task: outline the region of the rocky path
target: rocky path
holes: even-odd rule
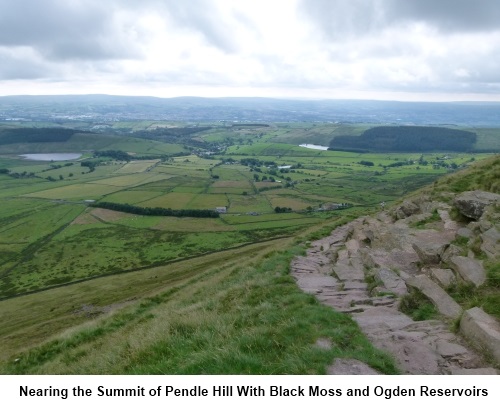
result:
[[[464,311],[444,290],[444,284],[458,279],[468,282],[458,271],[442,268],[444,257],[450,262],[468,258],[454,255],[452,244],[460,227],[448,215],[448,208],[431,206],[426,209],[414,208],[415,214],[402,215],[382,213],[376,218],[360,218],[335,230],[330,236],[312,243],[305,257],[296,257],[291,264],[292,273],[301,289],[316,296],[320,301],[338,311],[350,314],[370,340],[377,347],[391,354],[404,374],[497,374],[498,370],[487,364],[483,356],[471,348],[462,335],[451,332],[452,324],[461,317]],[[414,321],[398,309],[401,298],[413,289],[418,289],[433,302],[440,314],[439,320]],[[489,352],[495,352],[496,344],[500,352],[500,327],[497,322],[477,308],[481,313],[473,327],[483,328],[485,323],[489,323],[489,327],[485,327]],[[431,229],[416,229],[410,224],[430,218],[430,211],[439,212],[440,220],[436,221]],[[480,318],[484,315],[487,322],[481,323]]]

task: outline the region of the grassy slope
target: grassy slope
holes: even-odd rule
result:
[[[141,294],[135,283],[154,277],[159,291],[107,316],[102,317],[78,327],[23,353],[19,351],[23,344],[15,338],[23,338],[28,345],[27,333],[37,333],[30,324],[34,317],[28,310],[37,302],[43,302],[37,294],[8,301],[8,307],[19,313],[18,318],[25,325],[1,334],[3,342],[11,346],[6,352],[10,357],[0,365],[0,373],[120,374],[125,373],[158,374],[301,374],[322,373],[335,357],[355,357],[386,373],[396,373],[392,360],[372,347],[351,319],[319,304],[314,298],[301,292],[287,271],[291,258],[301,252],[300,241],[284,240],[241,249],[230,254],[212,254],[205,260],[194,259],[190,264],[186,263],[126,276],[128,280],[119,287],[113,287],[112,280],[97,280],[71,287],[74,293],[65,292],[66,288],[55,290],[56,295],[76,296],[102,306],[106,289],[117,299],[119,295],[123,298]],[[52,309],[42,305],[48,324],[57,325],[49,311],[57,311],[61,319],[76,323],[76,315],[70,316],[66,310],[60,311],[56,302],[51,302]],[[313,344],[319,338],[330,338],[333,348],[324,350]],[[125,285],[137,293],[122,291]],[[177,273],[178,278],[167,275]],[[46,336],[37,336],[39,341]]]

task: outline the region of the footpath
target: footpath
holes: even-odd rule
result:
[[[302,290],[315,296],[322,303],[351,316],[374,345],[392,355],[403,374],[429,374],[500,374],[500,327],[498,320],[477,307],[464,310],[446,291],[458,284],[478,288],[488,282],[481,258],[500,260],[498,206],[500,202],[500,195],[473,190],[453,197],[451,205],[421,197],[408,201],[389,211],[383,211],[375,217],[363,217],[337,228],[327,237],[311,243],[305,256],[295,257],[291,264],[291,272]],[[430,320],[415,321],[399,309],[403,298],[409,294],[423,295],[434,305],[439,315]],[[372,374],[376,372],[363,363],[343,359],[336,362],[328,371],[332,374]],[[453,221],[449,215],[453,207],[470,220],[467,224]]]

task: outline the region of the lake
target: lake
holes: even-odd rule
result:
[[[320,150],[328,150],[328,148],[330,147],[326,146],[311,144],[301,144],[298,146],[311,149]]]
[[[59,161],[74,160],[79,158],[83,155],[80,153],[43,153],[39,154],[25,154],[19,155],[27,160],[42,161]]]

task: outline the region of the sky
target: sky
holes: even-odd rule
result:
[[[121,0],[0,0],[0,95],[41,94],[105,94],[167,97],[186,96],[217,97],[265,97],[307,99],[371,99],[417,101],[500,101],[500,1],[494,0]]]

